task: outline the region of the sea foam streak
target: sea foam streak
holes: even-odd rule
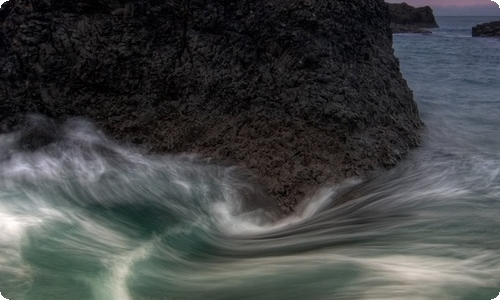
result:
[[[11,299],[114,299],[118,300],[153,299],[352,299],[429,299],[449,295],[450,300],[464,292],[465,288],[490,289],[500,285],[500,258],[497,241],[489,236],[485,228],[499,223],[494,212],[498,209],[497,192],[481,193],[482,187],[498,180],[498,165],[479,158],[472,165],[453,159],[443,165],[427,162],[435,156],[422,153],[416,163],[403,163],[397,168],[369,181],[351,180],[342,184],[323,187],[303,201],[294,214],[280,219],[258,207],[248,208],[245,202],[263,195],[239,168],[216,166],[190,155],[174,156],[152,156],[135,149],[127,149],[109,140],[90,122],[80,119],[57,125],[46,119],[36,117],[37,136],[46,136],[36,141],[25,138],[32,136],[32,128],[0,137],[0,230],[0,288]],[[51,128],[49,133],[40,132],[41,128]],[[273,201],[261,197],[258,201]]]

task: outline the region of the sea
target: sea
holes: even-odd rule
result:
[[[500,294],[500,38],[471,38],[471,26],[496,19],[492,17],[438,17],[439,26],[431,35],[399,34],[393,36],[395,55],[399,58],[402,72],[412,90],[426,128],[422,134],[422,144],[395,167],[370,180],[350,179],[335,185],[324,186],[304,200],[293,215],[278,219],[264,210],[246,210],[240,191],[259,197],[240,169],[199,158],[192,154],[153,155],[136,148],[113,141],[89,120],[76,118],[59,125],[42,116],[31,116],[26,129],[0,136],[0,294],[9,300],[100,300],[257,299],[261,300],[292,299],[399,299],[414,300],[433,299],[490,300]]]

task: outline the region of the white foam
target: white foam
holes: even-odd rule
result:
[[[8,245],[19,244],[23,235],[29,227],[40,225],[43,221],[42,218],[32,215],[19,215],[8,212],[6,209],[0,206],[0,245]]]
[[[97,299],[108,299],[131,300],[127,285],[127,278],[129,275],[130,269],[137,261],[146,258],[150,253],[154,242],[154,241],[134,250],[128,252],[124,255],[120,256],[117,258],[113,257],[103,262],[108,266],[110,273],[106,280],[105,284],[95,287],[94,292]]]
[[[410,299],[417,300],[432,299],[437,295],[447,295],[444,299],[455,299],[460,295],[460,291],[456,290],[457,295],[451,295],[444,290],[449,286],[461,287],[459,286],[489,287],[498,286],[500,271],[500,265],[493,252],[483,251],[474,254],[466,259],[462,259],[447,257],[436,257],[424,255],[390,255],[373,258],[354,258],[355,262],[359,263],[371,271],[361,280],[360,284],[368,288],[360,299]]]
[[[246,235],[270,233],[301,222],[310,218],[324,210],[331,202],[340,190],[354,186],[362,182],[360,179],[350,179],[339,185],[321,188],[309,197],[305,198],[297,208],[295,213],[284,218],[274,221],[270,218],[266,216],[266,212],[262,209],[241,213],[237,194],[225,191],[224,199],[231,199],[231,201],[223,201],[217,202],[211,206],[212,213],[215,217],[217,225],[224,231],[236,235]]]
[[[331,250],[315,252],[310,252],[304,255],[296,256],[267,257],[255,258],[251,260],[241,260],[225,265],[223,269],[218,266],[193,275],[189,279],[203,286],[201,282],[207,283],[207,278],[211,278],[210,284],[219,288],[252,278],[279,274],[294,273],[298,268],[303,272],[314,269],[335,270],[340,264],[359,265],[364,270],[355,283],[346,286],[335,293],[349,295],[353,299],[379,300],[384,299],[407,299],[414,300],[441,299],[459,299],[461,295],[461,287],[495,287],[499,285],[500,264],[496,258],[496,253],[486,251],[474,253],[469,253],[469,257],[464,259],[447,257],[422,255],[385,255],[372,257],[369,252],[362,256],[356,256],[362,252],[357,249],[345,249],[333,254]],[[335,281],[335,277],[323,277],[323,284],[328,284],[329,280]],[[439,245],[446,248],[448,245]],[[230,273],[230,278],[225,276]],[[376,252],[377,248],[371,248]]]

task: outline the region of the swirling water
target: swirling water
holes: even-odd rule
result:
[[[497,132],[500,127],[500,39],[470,38],[470,27],[489,18],[448,18],[438,18],[441,27],[431,35],[394,35],[395,54],[400,58],[403,74],[413,90],[427,128],[422,146],[395,168],[368,182],[351,181],[322,188],[304,202],[295,215],[279,220],[262,210],[245,211],[240,195],[263,197],[239,169],[200,160],[192,156],[153,156],[112,142],[88,121],[76,119],[59,126],[36,116],[31,129],[0,136],[0,291],[7,299],[100,299],[130,300],[208,299],[493,299],[500,291],[500,141]],[[332,205],[347,198],[352,200],[342,205]]]

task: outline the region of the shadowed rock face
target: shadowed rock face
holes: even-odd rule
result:
[[[18,0],[7,2],[0,11],[0,108],[2,131],[10,131],[28,112],[38,112],[57,119],[82,115],[93,120],[117,140],[138,144],[154,152],[165,153],[191,152],[248,168],[288,210],[292,210],[298,200],[321,185],[354,176],[364,176],[378,167],[389,167],[419,143],[419,130],[422,126],[411,92],[400,73],[398,61],[393,54],[388,8],[381,0],[231,1],[196,0],[186,1],[106,1]]]
[[[475,25],[472,29],[472,36],[475,37],[500,37],[500,21],[496,21],[492,22]]]
[[[416,8],[405,3],[396,3],[392,4],[388,4],[391,18],[391,28],[393,33],[420,33],[429,34],[432,32],[423,28],[435,28],[439,27],[434,17],[432,8],[428,6]]]

